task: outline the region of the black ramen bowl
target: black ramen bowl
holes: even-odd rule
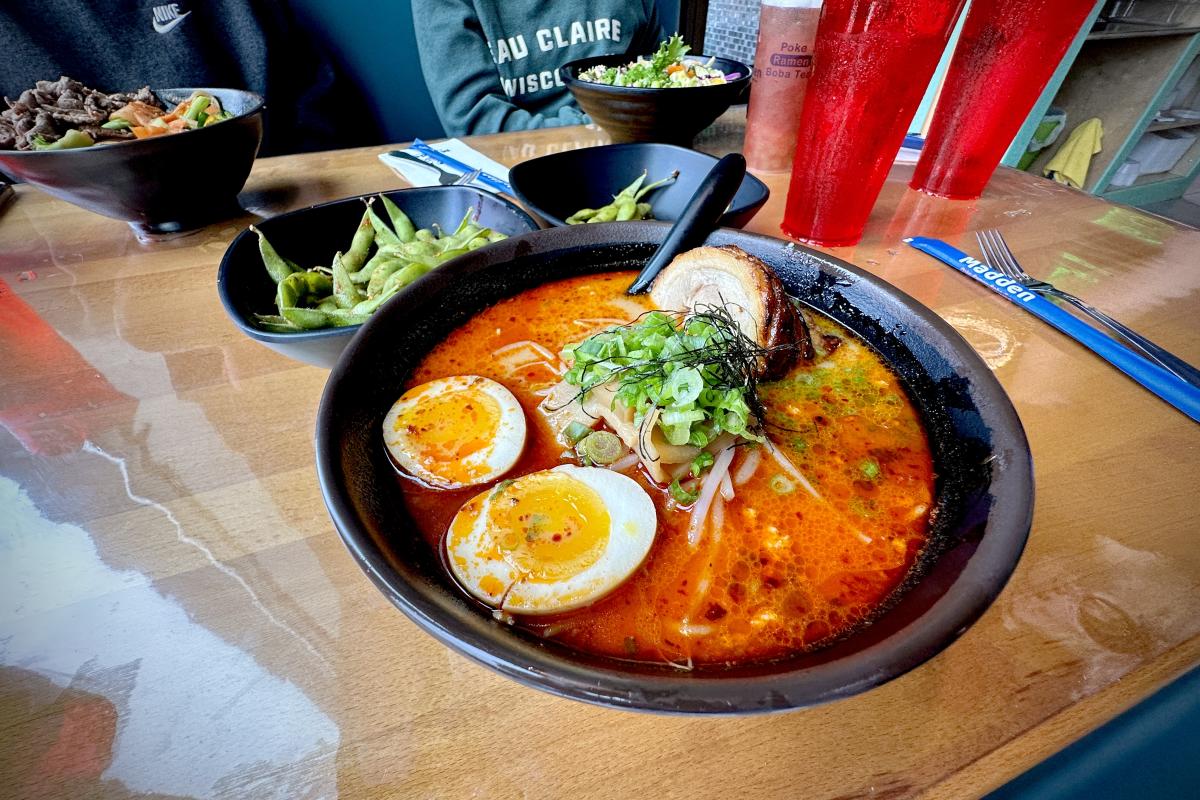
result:
[[[620,66],[635,60],[631,55],[621,54],[587,58],[569,62],[560,68],[561,78],[583,110],[617,142],[651,141],[690,145],[697,134],[713,122],[731,105],[741,100],[749,86],[751,70],[745,65],[729,59],[715,58],[712,66],[728,74],[740,76],[726,83],[706,86],[670,88],[645,88],[614,86],[580,80],[579,73],[595,65]],[[686,61],[708,62],[708,55],[687,56]]]
[[[0,170],[65,201],[102,215],[127,221],[137,229],[151,233],[167,233],[190,229],[243,213],[236,200],[250,172],[262,138],[263,97],[243,90],[199,88],[217,98],[222,108],[235,114],[233,118],[195,130],[149,138],[57,151],[0,151]],[[197,88],[154,89],[154,93],[168,109],[191,96]]]
[[[612,203],[612,197],[646,171],[646,184],[666,177],[678,169],[679,175],[675,181],[646,195],[644,199],[652,204],[654,219],[666,221],[676,220],[703,179],[717,162],[715,157],[679,146],[659,143],[627,143],[565,151],[521,162],[510,170],[509,181],[517,198],[532,212],[550,225],[563,226],[566,218],[582,208],[595,208]],[[769,189],[761,180],[747,173],[721,221],[722,226],[741,228],[750,221],[770,196]]]
[[[218,292],[228,315],[245,334],[284,355],[315,366],[331,368],[361,325],[293,332],[273,332],[260,329],[253,322],[253,314],[276,314],[275,285],[263,266],[256,235],[247,228],[233,240],[222,259],[217,276]],[[255,224],[281,255],[305,267],[329,264],[335,252],[346,250],[364,211],[362,199],[379,193],[338,200],[278,215]],[[513,236],[538,229],[534,220],[514,204],[474,188],[458,186],[441,186],[397,190],[383,193],[408,215],[417,228],[426,228],[436,223],[452,230],[471,208],[480,225]]]
[[[521,683],[562,696],[613,707],[679,713],[730,714],[776,711],[813,705],[867,690],[918,666],[954,641],[988,608],[1015,568],[1030,530],[1033,502],[1032,465],[1026,437],[1013,405],[985,363],[951,327],[923,305],[876,278],[834,258],[772,238],[723,229],[708,237],[708,245],[737,245],[771,265],[794,296],[848,326],[872,345],[903,381],[929,432],[937,484],[930,542],[893,604],[868,626],[826,648],[778,661],[730,667],[700,667],[691,672],[587,654],[502,624],[459,589],[409,517],[383,444],[380,423],[416,365],[446,334],[494,302],[542,283],[575,275],[641,268],[669,227],[663,222],[633,222],[618,226],[569,226],[518,237],[463,257],[421,278],[367,323],[332,371],[321,400],[316,429],[316,464],[327,507],[346,546],[377,587],[420,627],[459,653]]]

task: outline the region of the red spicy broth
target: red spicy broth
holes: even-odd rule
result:
[[[931,452],[918,415],[896,377],[864,342],[821,314],[805,313],[813,335],[837,347],[811,365],[796,365],[783,379],[758,387],[767,415],[767,431],[783,460],[759,448],[740,448],[730,472],[736,494],[721,507],[722,526],[710,525],[696,548],[686,541],[690,516],[636,466],[625,469],[652,497],[659,518],[655,541],[643,565],[617,590],[586,608],[552,617],[516,617],[516,624],[580,650],[601,655],[661,663],[742,663],[771,659],[818,648],[868,622],[904,580],[927,541],[934,486]],[[525,409],[529,429],[525,451],[508,478],[569,462],[537,407],[544,391],[559,379],[558,353],[564,345],[632,319],[651,307],[648,298],[625,295],[633,272],[571,278],[533,288],[482,311],[435,347],[413,373],[409,386],[448,376],[474,374],[494,379],[510,389]],[[399,483],[410,513],[432,548],[442,549],[445,532],[460,506],[487,486],[454,491],[434,490],[400,477]]]

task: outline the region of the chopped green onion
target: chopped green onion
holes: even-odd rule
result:
[[[794,491],[794,484],[782,474],[775,474],[769,479],[768,486],[778,495],[788,494]]]
[[[880,477],[881,471],[879,464],[873,459],[868,458],[859,464],[859,470],[865,478],[872,481]]]
[[[100,127],[104,129],[113,130],[121,130],[130,128],[131,124],[129,120],[122,118],[114,118],[107,122],[103,123]]]
[[[607,465],[615,462],[621,457],[625,449],[622,442],[618,436],[608,431],[594,431],[585,437],[577,444],[576,449],[585,463]]]
[[[692,505],[699,497],[699,492],[691,492],[683,488],[678,479],[676,479],[669,485],[669,492],[672,498],[678,503],[683,506]]]
[[[40,135],[34,136],[32,140],[35,150],[60,150],[87,147],[94,144],[93,138],[85,132],[75,129],[70,129],[56,141],[50,142]]]
[[[207,96],[203,95],[198,95],[192,101],[187,110],[184,114],[184,118],[193,121],[197,121],[199,117],[211,103],[211,99]]]
[[[765,414],[755,392],[763,350],[743,333],[728,309],[713,305],[695,310],[680,321],[660,311],[650,311],[631,324],[615,327],[564,348],[562,357],[572,365],[564,377],[567,383],[581,388],[580,396],[608,382],[616,385],[614,401],[634,411],[634,425],[641,426],[647,415],[658,409],[656,425],[669,445],[688,445],[704,448],[724,432],[750,440],[762,441],[760,422]],[[697,463],[699,471],[712,463]]]
[[[592,432],[592,429],[586,425],[577,421],[572,421],[566,428],[564,432],[564,436],[569,443],[573,445],[577,443],[587,435]]]
[[[714,463],[714,456],[708,452],[703,452],[693,460],[690,468],[690,472],[693,477],[699,477],[700,474]]]

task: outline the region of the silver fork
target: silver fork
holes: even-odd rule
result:
[[[436,172],[438,184],[443,186],[458,185],[465,185],[463,179],[468,175],[474,175],[475,179],[480,175],[478,171],[461,175],[456,174],[443,169],[437,165],[416,157],[401,150],[393,150],[387,154],[393,157],[409,161]]]
[[[455,180],[454,180],[452,185],[461,186],[468,186],[478,179],[482,173],[482,169],[475,169],[467,173],[462,174]]]
[[[985,262],[1032,292],[1060,299],[1072,305],[1097,322],[1114,332],[1132,348],[1187,383],[1200,388],[1200,371],[1108,315],[1083,301],[1079,298],[1046,282],[1033,278],[1021,267],[1000,232],[994,228],[976,232],[976,237],[984,257]]]

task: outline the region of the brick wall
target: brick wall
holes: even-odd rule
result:
[[[759,0],[710,0],[706,24],[704,53],[729,58],[748,64],[753,64],[759,17]]]

